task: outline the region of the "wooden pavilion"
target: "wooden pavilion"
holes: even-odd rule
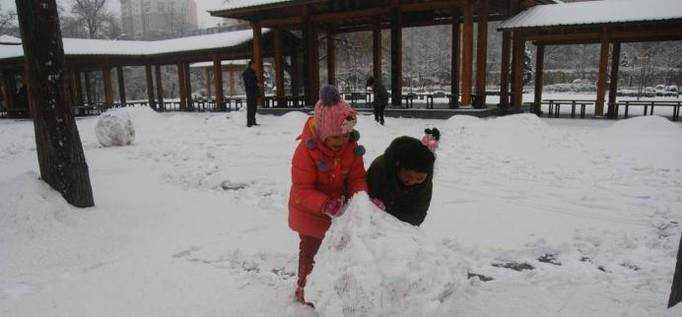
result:
[[[515,60],[520,60],[525,49],[526,42],[532,42],[537,46],[536,65],[534,111],[539,113],[542,99],[544,48],[549,45],[586,44],[601,44],[595,108],[595,116],[603,116],[607,85],[609,81],[609,98],[607,116],[613,118],[618,116],[618,104],[616,100],[621,43],[655,41],[675,41],[682,40],[682,0],[658,0],[650,1],[636,0],[614,1],[596,1],[536,6],[525,11],[504,22],[499,28],[503,33],[505,39],[513,39],[513,55]],[[512,72],[512,100],[510,104],[516,111],[520,111],[522,104],[522,90],[521,63],[513,63]],[[509,76],[508,57],[502,61],[502,80]],[[504,82],[501,91],[501,103],[505,106],[509,103]],[[612,55],[610,74],[608,76],[609,56]]]
[[[121,41],[63,38],[65,54],[66,75],[69,83],[68,90],[77,107],[92,107],[95,103],[91,95],[91,72],[102,71],[104,87],[104,108],[114,107],[112,78],[112,69],[116,69],[118,80],[118,88],[121,105],[126,105],[125,83],[123,67],[130,66],[145,66],[148,102],[151,107],[163,110],[165,106],[161,72],[161,66],[174,65],[178,68],[178,84],[180,96],[179,110],[192,110],[191,86],[189,64],[209,61],[214,67],[213,86],[215,94],[215,110],[224,110],[222,67],[222,61],[247,59],[251,57],[251,49],[254,45],[251,30],[236,31],[157,41]],[[15,111],[26,113],[28,109],[18,109],[16,103],[18,80],[24,81],[24,59],[22,45],[0,44],[0,70],[3,101],[8,113]],[[299,41],[294,35],[288,32],[280,32],[277,36],[283,38],[285,44],[278,48],[283,55],[290,55]],[[257,41],[265,40],[265,45],[258,44],[264,56],[274,56],[274,47],[271,46],[273,33],[266,29]],[[83,82],[85,87],[86,95],[83,99]]]
[[[265,41],[258,40],[264,28],[273,28],[275,48],[280,44],[277,34],[285,30],[301,31],[303,44],[300,53],[303,57],[303,80],[306,100],[310,106],[316,101],[319,88],[319,33],[326,34],[328,82],[335,85],[335,35],[346,32],[373,31],[373,76],[381,79],[381,29],[390,29],[391,45],[391,102],[394,107],[400,106],[402,101],[402,29],[406,27],[437,25],[452,25],[452,40],[451,107],[466,106],[485,107],[486,62],[487,50],[487,26],[489,21],[505,20],[524,9],[537,5],[556,2],[552,0],[374,0],[361,1],[339,0],[261,0],[255,1],[233,0],[228,2],[223,9],[209,12],[214,16],[244,20],[250,22],[253,34],[253,57],[260,69],[258,78],[262,81],[262,59]],[[274,64],[278,98],[285,98],[281,73],[284,56],[275,49]],[[474,23],[478,24],[476,53],[474,58]],[[474,60],[476,64],[476,73],[474,77]]]

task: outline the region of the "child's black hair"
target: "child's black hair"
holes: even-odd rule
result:
[[[388,151],[391,160],[397,165],[396,167],[400,169],[412,170],[423,173],[432,174],[435,161],[435,155],[424,145],[418,140],[414,138],[405,136],[395,139],[389,147]]]

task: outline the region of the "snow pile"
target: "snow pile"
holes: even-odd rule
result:
[[[359,194],[350,203],[345,215],[335,220],[316,258],[316,265],[311,275],[307,295],[328,316],[418,316],[431,315],[438,309],[438,305],[456,292],[463,283],[465,273],[457,268],[457,263],[447,257],[446,248],[439,248],[432,242],[417,228],[401,222],[372,205],[366,194]]]
[[[666,118],[659,116],[643,116],[641,117],[634,117],[626,120],[622,120],[614,123],[612,127],[609,128],[609,132],[614,134],[633,135],[640,135],[645,134],[649,135],[654,134],[659,134],[663,135],[672,134],[678,134],[682,132],[678,124],[674,123]]]
[[[130,145],[134,141],[135,133],[133,122],[129,113],[124,109],[117,109],[108,111],[100,115],[95,128],[95,133],[100,144],[105,147]]]

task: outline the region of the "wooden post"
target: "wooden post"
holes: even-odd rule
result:
[[[231,70],[228,71],[229,77],[228,75],[229,80],[229,84],[228,82],[229,88],[230,96],[235,96],[236,94],[236,80],[235,76],[237,71]]]
[[[380,25],[376,24],[373,30],[373,75],[374,79],[383,82],[382,73],[382,33]]]
[[[189,65],[189,63],[185,62],[184,64],[183,62],[185,81],[186,88],[187,106],[187,110],[190,111],[194,111],[194,108],[192,92],[193,92],[191,82],[191,71]]]
[[[541,45],[537,45],[536,54],[535,84],[533,113],[540,115],[541,109],[542,98],[543,86],[543,80],[544,58],[544,45],[540,44]]]
[[[621,42],[614,42],[613,45],[612,57],[611,72],[610,80],[609,97],[609,104],[608,117],[614,119],[618,117],[618,113],[616,111],[617,94],[619,78],[619,68],[620,60]]]
[[[514,31],[513,38],[513,52],[512,91],[513,95],[512,102],[513,112],[522,112],[523,96],[523,61],[525,49],[525,41],[522,36],[518,31]]]
[[[55,190],[61,193],[67,202],[77,207],[92,207],[94,203],[88,168],[78,130],[72,115],[71,105],[66,95],[64,68],[65,61],[56,0],[26,1],[16,0],[17,12],[22,38],[24,58],[28,68],[28,96],[35,129],[36,144],[41,178]]]
[[[76,69],[73,73],[74,82],[75,98],[76,105],[80,106],[81,105],[83,104],[82,91],[82,87],[81,74],[80,70]]]
[[[486,92],[487,70],[487,38],[488,34],[487,30],[488,20],[488,0],[479,0],[478,21],[478,30],[477,51],[476,64],[477,62],[476,73],[476,92],[477,98],[474,105],[477,108],[486,108]]]
[[[336,85],[336,67],[335,32],[333,28],[329,28],[327,32],[327,64],[328,84],[332,85]]]
[[[154,88],[152,70],[152,66],[150,65],[145,65],[146,84],[148,100],[148,105],[151,109],[156,110],[156,107],[154,97]]]
[[[597,95],[595,105],[595,116],[603,116],[606,88],[607,72],[609,52],[609,37],[606,29],[604,28],[601,33],[601,47],[598,78],[597,87]]]
[[[187,87],[185,81],[186,78],[184,74],[185,70],[185,69],[182,62],[181,62],[177,64],[178,84],[179,91],[180,107],[180,111],[187,111],[187,93],[186,89]]]
[[[15,108],[16,100],[15,101],[16,91],[16,85],[14,79],[14,73],[10,71],[3,71],[2,74],[2,84],[3,100],[5,104],[5,110],[11,110]]]
[[[461,14],[459,9],[453,9],[452,14],[452,19],[451,32],[452,36],[451,51],[451,95],[452,95],[450,107],[455,108],[459,107],[460,81],[460,72],[461,62],[460,45],[461,37],[460,26]]]
[[[275,86],[276,86],[276,101],[278,107],[286,107],[285,93],[284,82],[284,75],[283,71],[284,57],[282,48],[281,37],[281,32],[278,28],[273,30],[274,58]]]
[[[297,51],[293,51],[290,57],[292,73],[291,74],[291,93],[293,97],[298,97],[300,93],[300,85],[301,75],[300,77],[301,72],[300,70],[299,55]]]
[[[313,22],[307,21],[304,25],[303,36],[305,43],[305,64],[304,62],[305,69],[303,81],[303,86],[305,93],[307,104],[311,106],[315,104],[318,99],[319,89],[319,58],[318,35]]]
[[[262,41],[262,29],[259,23],[253,22],[251,24],[253,35],[253,60],[256,66],[256,72],[258,83],[259,89],[263,90],[264,88],[263,64]],[[259,95],[257,99],[257,105],[262,106],[264,101],[263,97]]]
[[[87,103],[90,107],[93,103],[92,92],[90,76],[90,72],[86,71],[85,73],[84,71],[84,79],[85,83],[86,99]]]
[[[156,89],[157,105],[157,109],[160,111],[165,111],[163,85],[162,80],[161,65],[156,65],[155,68]]]
[[[224,102],[223,84],[222,73],[222,60],[216,55],[213,59],[213,84],[215,92],[215,98],[216,108],[220,111],[226,110]]]
[[[392,100],[391,103],[393,107],[400,107],[402,100],[402,14],[399,8],[392,8],[391,19],[391,91],[392,89],[391,96]]]
[[[102,68],[102,72],[104,88],[105,98],[104,105],[105,103],[105,108],[109,108],[113,106],[113,90],[111,78],[111,70],[110,66],[107,65]]]
[[[511,36],[511,32],[504,30],[502,36],[502,53],[501,62],[500,85],[500,102],[499,107],[502,112],[506,112],[509,107],[509,80],[510,64]]]
[[[211,73],[211,68],[209,67],[205,67],[204,70],[206,92],[206,96],[207,100],[211,99],[212,95],[211,86],[212,86]]]
[[[462,99],[461,103],[466,106],[470,106],[472,102],[471,98],[472,90],[473,56],[473,5],[472,0],[465,0],[463,8],[463,15],[464,19],[463,28],[463,40],[462,63]]]
[[[124,67],[121,66],[117,67],[118,88],[120,102],[123,107],[125,107],[127,102],[126,97],[125,88],[124,75],[123,68]]]

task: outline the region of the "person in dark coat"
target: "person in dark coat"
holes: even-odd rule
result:
[[[402,136],[394,140],[382,155],[375,159],[367,172],[368,193],[373,202],[380,208],[404,222],[418,226],[424,221],[431,202],[432,192],[432,181],[435,158],[434,153],[418,139],[406,136]]]
[[[367,81],[367,86],[372,88],[374,95],[373,106],[375,121],[384,126],[384,111],[388,104],[389,95],[380,80],[370,76]]]
[[[242,77],[247,98],[247,127],[257,125],[255,116],[257,108],[257,99],[260,94],[260,88],[258,84],[258,80],[256,72],[256,66],[253,60],[250,60],[247,69],[242,73]]]

